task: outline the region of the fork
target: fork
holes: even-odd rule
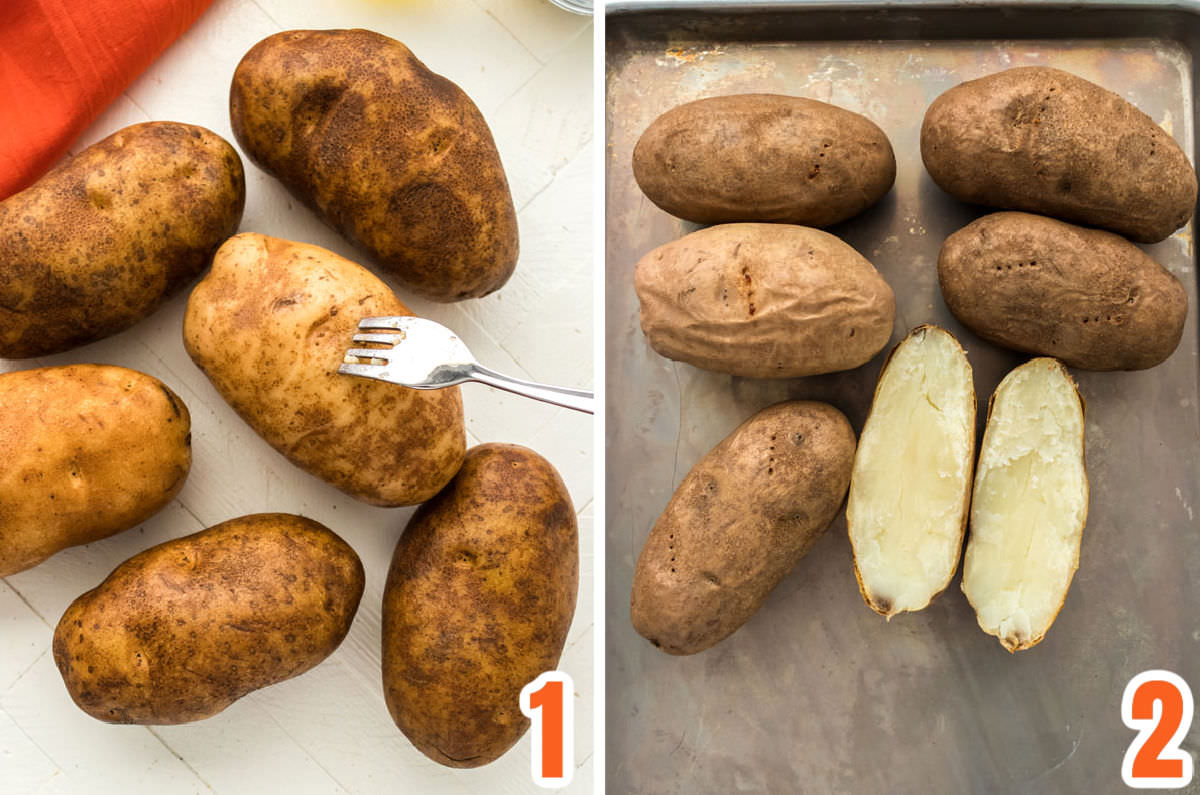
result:
[[[361,332],[353,336],[354,343],[385,346],[350,348],[337,372],[347,375],[370,378],[417,389],[439,389],[467,382],[476,382],[552,404],[591,414],[594,410],[594,396],[590,391],[531,382],[509,377],[479,364],[461,339],[448,328],[431,320],[409,316],[366,317],[357,324]]]

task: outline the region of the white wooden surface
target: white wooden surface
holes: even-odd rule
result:
[[[89,546],[67,550],[34,569],[0,580],[0,793],[395,793],[536,792],[529,778],[530,735],[498,762],[470,772],[442,768],[415,751],[389,719],[380,682],[380,600],[391,551],[413,509],[382,509],[360,504],[290,465],[240,421],[186,356],[180,337],[186,292],[139,326],[110,339],[53,357],[20,362],[0,361],[0,371],[75,362],[116,363],[158,376],[186,400],[193,418],[193,469],[180,498],[145,525]],[[478,103],[493,131],[511,182],[520,222],[521,254],[516,273],[506,287],[485,299],[447,306],[428,303],[396,291],[417,312],[456,328],[483,363],[517,376],[583,387],[592,384],[592,79],[592,23],[536,0],[217,0],[205,16],[117,101],[78,142],[77,150],[130,123],[153,119],[200,123],[232,141],[227,109],[229,80],[242,54],[261,38],[283,29],[366,27],[405,42],[429,67],[457,82]],[[174,727],[109,726],[84,715],[69,699],[50,654],[52,628],[71,599],[100,582],[119,562],[149,546],[249,512],[292,511],[322,521],[348,540],[363,559],[368,580],[360,609],[346,642],[326,662],[296,679],[256,692],[210,720]],[[527,445],[550,459],[564,476],[580,516],[582,566],[578,609],[561,665],[576,681],[576,773],[569,792],[592,791],[592,424],[588,417],[473,385],[463,387],[469,442],[504,441]],[[248,203],[240,229],[318,244],[361,262],[362,257],[245,157]]]

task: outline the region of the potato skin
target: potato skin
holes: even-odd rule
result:
[[[0,577],[33,567],[62,549],[95,541],[139,525],[172,501],[183,486],[191,466],[190,417],[184,401],[156,378],[125,368],[101,365],[71,365],[0,374],[0,471]]]
[[[828,403],[793,401],[769,406],[743,423],[697,463],[684,479],[652,529],[636,564],[631,601],[632,626],[659,649],[676,656],[704,651],[734,632],[756,612],[776,585],[808,551],[837,515],[848,490],[856,444],[854,432],[844,415]]]
[[[1137,370],[1155,366],[1167,358],[1180,342],[1188,309],[1187,294],[1178,279],[1134,245],[1117,235],[1027,213],[1001,212],[982,217],[947,238],[938,259],[938,274],[943,297],[955,317],[978,335],[998,345],[1028,353],[1056,357],[1072,367],[1091,370]]]
[[[285,31],[262,40],[245,55],[234,74],[230,96],[231,121],[236,139],[253,161],[278,178],[297,197],[320,214],[335,229],[368,252],[378,264],[415,293],[440,302],[483,296],[500,288],[513,272],[518,256],[517,220],[508,183],[492,134],[478,108],[456,84],[432,72],[400,42],[367,30]]]
[[[779,224],[728,224],[700,230],[655,249],[640,260],[635,271],[635,286],[641,306],[641,326],[651,347],[661,355],[706,369],[745,377],[788,378],[854,369],[870,360],[888,343],[893,327],[896,301],[889,285],[867,260],[837,237],[812,228]]]
[[[55,629],[53,655],[73,701],[89,715],[107,723],[160,725],[184,723],[211,717],[251,691],[294,677],[316,666],[336,649],[348,632],[364,588],[364,569],[353,549],[329,529],[312,520],[288,514],[258,514],[233,519],[197,533],[156,545],[121,564],[97,587],[80,596],[68,608]]]
[[[1191,218],[1197,198],[1197,180],[1193,167],[1174,139],[1145,114],[1118,95],[1071,73],[1047,67],[1020,67],[960,84],[939,96],[926,111],[921,132],[921,154],[929,174],[941,188],[962,201],[999,208],[1041,213],[1077,223],[1106,228],[1143,243],[1162,241]]]
[[[444,490],[417,510],[397,545],[386,584],[383,603],[383,684],[388,707],[396,724],[422,753],[449,767],[477,767],[494,761],[516,743],[530,725],[519,709],[519,691],[541,673],[556,668],[573,618],[578,588],[578,536],[575,512],[567,489],[553,466],[538,454],[521,446],[491,443],[471,448],[459,473]]]
[[[223,397],[254,430],[293,463],[353,497],[375,505],[396,506],[417,504],[436,494],[459,468],[466,448],[461,397],[458,387],[423,392],[336,373],[362,317],[413,314],[381,281],[359,265],[318,247],[252,234],[242,234],[229,239],[216,254],[211,272],[194,288],[185,314],[184,343],[189,354]]]
[[[0,358],[27,358],[62,352],[125,330],[154,312],[164,301],[200,274],[221,242],[238,229],[246,196],[241,160],[228,142],[205,128],[171,122],[150,122],[127,127],[64,161],[35,184],[0,203]]]
[[[640,137],[633,154],[633,175],[644,193],[654,204],[672,215],[701,224],[749,221],[769,221],[823,227],[848,219],[879,201],[891,189],[896,173],[895,155],[884,132],[866,117],[840,107],[812,99],[770,94],[744,94],[707,98],[680,105],[659,116]]]

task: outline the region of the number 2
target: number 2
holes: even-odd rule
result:
[[[574,768],[573,682],[569,675],[560,671],[544,672],[523,688],[520,694],[520,709],[525,716],[531,719],[533,725],[531,775],[535,785],[546,788],[562,788],[570,783]]]
[[[1149,670],[1134,676],[1127,685],[1122,698],[1121,715],[1125,725],[1139,732],[1125,753],[1122,768],[1122,777],[1126,785],[1135,788],[1177,789],[1189,785],[1193,776],[1193,759],[1178,747],[1189,730],[1193,715],[1193,698],[1187,683],[1175,673],[1163,670]]]

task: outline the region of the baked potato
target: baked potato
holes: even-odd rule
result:
[[[146,317],[200,274],[221,242],[235,232],[242,216],[245,194],[243,168],[236,151],[225,140],[204,128],[171,122],[152,122],[128,126],[63,162],[30,187],[0,202],[0,358],[28,358],[62,352],[125,330]]]
[[[519,446],[493,443],[471,448],[459,473],[444,490],[417,510],[397,545],[385,587],[383,606],[383,682],[387,705],[396,724],[420,751],[444,766],[473,768],[494,761],[517,742],[530,725],[519,709],[519,692],[542,672],[556,668],[573,617],[578,589],[578,536],[575,512],[568,491],[553,466],[535,452]]]
[[[71,602],[54,632],[53,655],[70,696],[83,711],[103,722],[125,724],[179,724],[211,717],[250,692],[298,675],[317,665],[335,650],[349,630],[364,588],[364,571],[358,556],[339,536],[315,521],[288,514],[259,514],[233,519],[202,531],[154,546],[119,565],[101,584]]]
[[[827,403],[792,401],[769,406],[743,423],[707,454],[689,472],[652,528],[636,564],[631,600],[631,617],[634,628],[657,648],[674,655],[694,654],[709,648],[737,630],[758,610],[774,587],[810,549],[839,512],[849,484],[855,448],[854,432],[843,414]]]
[[[241,234],[229,239],[216,253],[210,273],[194,288],[188,303],[183,329],[186,350],[221,395],[255,431],[296,465],[365,503],[386,506],[416,505],[437,493],[459,469],[466,448],[460,390],[456,387],[430,391],[407,389],[382,382],[337,374],[361,318],[412,314],[382,281],[360,266],[321,248],[255,234]]]
[[[1062,607],[1078,563],[1089,498],[1084,446],[1084,405],[1067,368],[1053,358],[1036,358],[1008,373],[992,395],[975,478],[970,519],[970,534],[965,554],[962,589],[975,610],[979,626],[1011,652],[1033,647],[1042,640]]]
[[[190,415],[182,399],[155,377],[121,367],[98,365],[70,365],[4,373],[0,377],[0,479],[0,578],[33,567],[64,548],[93,542],[141,524],[172,501],[184,485],[191,466]]]
[[[1026,213],[1003,212],[986,215],[951,235],[942,246],[938,261],[938,275],[943,299],[957,319],[981,337],[999,345],[1019,351],[1056,357],[1072,367],[1091,370],[1134,370],[1152,367],[1168,358],[1180,342],[1188,309],[1187,293],[1178,279],[1137,247],[1117,235]]]
[[[918,326],[892,350],[879,377],[869,415],[859,437],[846,510],[848,530],[860,592],[869,607],[889,619],[901,612],[922,610],[947,587],[957,570],[967,522],[974,462],[976,403],[972,370],[965,352],[950,333],[934,325]]]
[[[1120,96],[1074,74],[1048,67],[1019,67],[965,82],[943,93],[929,106],[923,121],[920,141],[922,158],[933,182],[959,200],[991,207],[1039,213],[1082,224],[1106,228],[1139,242],[1154,243],[1164,239],[1191,219],[1197,198],[1197,179],[1192,165],[1174,139],[1149,117]]]
[[[517,219],[509,187],[490,129],[475,104],[455,83],[431,71],[401,42],[367,30],[283,31],[260,41],[243,57],[234,74],[230,95],[231,126],[239,143],[254,162],[281,180],[291,193],[318,213],[335,229],[370,254],[375,262],[416,294],[442,302],[482,296],[501,288],[513,271],[518,257]]]
[[[880,200],[890,189],[896,176],[895,156],[886,135],[878,126],[860,114],[814,99],[768,94],[743,94],[706,98],[680,105],[659,116],[638,139],[633,156],[633,173],[638,184],[649,200],[670,214],[700,224],[757,221],[782,222],[822,228],[853,217]]]
[[[853,369],[869,361],[888,343],[894,323],[895,303],[893,291],[868,260],[835,236],[815,229],[789,224],[726,224],[699,230],[648,252],[635,267],[635,286],[641,306],[641,326],[650,345],[660,355],[713,371],[758,378],[789,378]]]

